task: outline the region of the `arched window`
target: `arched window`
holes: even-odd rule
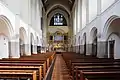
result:
[[[50,22],[50,26],[67,26],[67,23],[65,18],[62,14],[58,13],[56,14],[52,17]]]

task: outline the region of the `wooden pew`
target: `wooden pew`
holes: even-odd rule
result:
[[[36,73],[39,80],[43,80],[42,73],[42,68],[37,66],[0,66],[0,70],[4,70],[15,71],[16,69],[16,72],[21,70],[26,71],[27,70],[31,70],[35,71],[36,69]]]
[[[33,80],[37,80],[37,75],[35,69],[34,71],[32,70],[0,70],[0,78],[31,78]]]
[[[76,74],[76,80],[80,79],[79,78],[80,73],[78,73],[82,71],[85,72],[83,71],[95,72],[99,72],[104,71],[102,72],[107,71],[114,71],[112,72],[120,71],[120,65],[118,66],[113,66],[115,65],[111,66],[99,66],[95,65],[97,66],[76,66],[76,72],[75,70]]]
[[[83,67],[88,66],[120,66],[120,63],[73,63],[71,69],[70,70],[72,75],[74,75],[76,71],[76,67],[78,66],[82,67],[83,65]]]
[[[0,60],[0,63],[17,63],[15,62],[20,63],[34,63],[38,62],[39,64],[39,61],[41,65],[42,64],[44,63],[44,74],[46,72],[49,67],[51,62],[50,62],[51,60],[52,61],[55,55],[55,53],[51,52],[52,53],[40,54],[36,54],[31,56],[27,56],[17,59],[4,59]],[[49,57],[50,59],[50,60],[49,62]]]
[[[61,55],[63,56],[63,57],[67,65],[71,72],[72,69],[73,72],[72,72],[73,77],[77,76],[76,77],[76,80],[78,80],[79,78],[79,75],[82,73],[77,73],[82,71],[84,71],[82,72],[86,71],[91,73],[92,74],[92,72],[94,73],[95,71],[98,75],[101,70],[101,73],[104,73],[104,76],[105,75],[109,74],[107,73],[108,71],[110,72],[111,70],[111,74],[115,73],[116,71],[120,71],[120,60],[118,59],[119,60],[110,59],[106,58],[100,59],[96,57],[88,56],[80,55],[73,53],[66,53]],[[94,80],[92,79],[94,78],[94,75],[90,75],[91,76],[93,76],[93,78],[88,78],[83,76],[84,78],[83,80]],[[104,77],[103,79],[101,75],[100,78],[101,76],[101,80],[104,80]],[[97,79],[94,79],[95,80],[99,80],[99,78],[95,78]],[[77,74],[75,75],[73,74],[75,72]],[[106,78],[109,78],[107,75]],[[113,80],[115,79],[110,79]],[[103,72],[107,72],[105,73]],[[81,79],[79,80],[81,80],[83,79]]]
[[[73,63],[99,63],[108,62],[112,63],[110,62],[116,63],[114,62],[119,62],[120,60],[109,59],[107,58],[103,58],[99,59],[101,58],[97,58],[90,56],[85,56],[81,55],[83,56],[76,54],[72,54],[73,55],[69,58],[68,60],[68,56],[72,55],[70,54],[67,54],[65,57],[66,63],[68,66],[69,69],[71,67]],[[77,57],[75,56],[74,55],[77,55]],[[66,61],[66,59],[67,59],[67,60]]]
[[[6,58],[8,59],[5,58],[1,60],[3,61],[17,61],[15,60],[23,61],[27,60],[28,61],[46,61],[47,67],[47,69],[50,65],[55,55],[55,52],[49,52],[51,53],[41,54],[35,54],[31,56],[26,56],[16,59],[12,58],[14,59],[11,58],[11,59]]]
[[[42,61],[0,61],[0,65],[3,66],[8,66],[6,65],[10,66],[14,66],[12,65],[17,66],[42,66],[42,72],[44,77],[46,74],[47,69],[46,66],[46,62]]]
[[[37,74],[39,74],[39,80],[42,80],[46,73],[46,72],[52,61],[55,56],[55,53],[49,53],[51,54],[47,53],[49,54],[37,54],[35,55],[22,57],[18,59],[4,59],[0,60],[0,70],[5,70],[3,69],[11,70],[15,69],[14,70],[20,69],[18,70],[36,70],[37,68],[38,72]],[[43,73],[43,77],[42,75]],[[43,70],[45,71],[42,71]]]
[[[86,80],[87,77],[87,80],[119,80],[120,78],[120,71],[102,71],[98,72],[90,71],[92,72],[88,71],[90,72],[86,71],[81,71],[80,74],[80,79],[78,80]]]

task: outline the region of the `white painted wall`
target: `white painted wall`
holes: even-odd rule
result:
[[[86,27],[79,32],[80,33],[76,35],[80,35],[82,38],[82,34],[85,32],[89,33],[87,34],[88,36],[87,35],[88,39],[90,39],[90,35],[88,34],[90,34],[90,30],[94,27],[97,27],[98,31],[100,31],[100,38],[98,39],[103,40],[105,40],[106,37],[104,36],[106,36],[103,31],[106,31],[104,29],[106,28],[104,28],[107,21],[112,15],[116,15],[119,16],[120,15],[120,11],[118,9],[120,6],[120,0],[119,0],[115,3],[104,12],[102,13],[96,18],[90,22],[89,23]],[[102,23],[100,25],[102,26],[98,27],[97,23]],[[89,42],[89,41],[88,40],[88,42]]]
[[[99,0],[77,0],[79,1],[75,0],[77,1],[73,4],[75,5],[73,6],[77,6],[77,7],[75,9],[79,8],[77,12],[80,14],[76,14],[78,15],[77,16],[78,18],[81,14],[82,18],[81,16],[82,20],[82,23],[81,21],[82,25],[79,23],[75,24],[78,25],[77,28],[78,30],[80,25],[81,26],[82,26],[81,30],[82,29],[86,26],[87,22],[91,23],[96,17],[98,17],[99,14],[103,12],[108,8],[115,2],[118,0],[100,0],[99,2]],[[76,2],[80,4],[77,4],[80,5],[81,5],[80,2],[81,1],[82,5],[82,6],[81,10],[82,8],[81,13],[80,13],[79,12],[80,7],[79,6],[78,7],[76,3]],[[87,1],[88,1],[88,5],[87,2]],[[100,2],[102,3],[99,3]]]
[[[31,7],[33,4],[30,4],[29,0],[0,0],[0,20],[5,18],[6,21],[5,23],[3,19],[3,21],[2,25],[6,26],[5,29],[6,30],[10,32],[7,32],[4,34],[9,33],[9,35],[6,35],[9,37],[9,41],[12,42],[18,43],[17,45],[13,44],[11,45],[16,45],[11,47],[15,48],[10,50],[13,50],[12,57],[17,58],[19,57],[19,28],[22,27],[24,28],[26,32],[25,43],[27,45],[26,50],[27,51],[26,54],[30,55],[30,46],[29,48],[30,40],[30,33],[34,33],[33,34],[35,38],[35,42],[36,40],[36,36],[40,37],[40,39],[42,39],[41,35],[42,36],[41,28],[40,24],[41,26],[40,20],[41,14],[40,14],[42,9],[41,9],[43,5],[41,4],[43,3],[40,3],[41,7],[39,7],[39,3],[38,0],[34,0],[34,1],[37,1],[36,4],[35,3],[32,9],[31,8]],[[7,51],[7,49],[3,47],[2,52]],[[0,45],[3,45],[3,41],[1,39],[0,41]],[[7,54],[3,54],[5,55],[0,55],[0,56],[5,57],[5,56],[8,57]],[[36,14],[32,14],[31,11],[33,10]],[[4,33],[3,29],[2,32],[0,29],[0,33]],[[32,19],[33,19],[35,23],[32,23]],[[33,18],[30,17],[34,16],[33,17]],[[43,43],[38,43],[41,44]],[[31,0],[32,2],[33,0]],[[3,16],[4,18],[2,18]],[[5,49],[6,49],[5,51],[4,49]],[[36,26],[33,26],[34,25]]]
[[[86,0],[82,0],[82,28],[84,28],[86,24]]]
[[[41,20],[40,19],[42,18],[40,18],[42,15],[41,16],[42,12],[41,14],[42,11],[42,6],[43,6],[41,1],[35,0],[0,0],[0,4],[1,3],[7,7],[7,8],[11,13],[15,15],[18,14],[19,15],[21,20],[26,24],[28,25],[28,24],[32,25],[30,26],[39,33],[40,29],[41,31],[41,25],[40,27],[41,22],[40,24]]]
[[[88,0],[89,2],[89,22],[90,22],[96,17],[97,13],[97,0]]]
[[[108,8],[109,6],[115,2],[115,0],[101,0],[101,10],[102,12]]]
[[[94,26],[95,27],[98,29],[98,35],[97,33],[98,39],[98,41],[106,41],[107,37],[108,39],[107,33],[108,27],[107,29],[106,23],[111,16],[115,15],[119,17],[120,17],[120,9],[119,11],[120,5],[120,0],[116,0],[115,3],[113,0],[109,1],[111,0],[107,0],[111,3],[109,3],[109,7],[106,7],[108,8],[104,10],[101,14],[97,15],[97,17],[92,20],[92,21],[87,24],[85,28],[81,29],[81,31],[77,34],[76,38],[78,39],[79,37],[77,36],[80,36],[82,38],[84,33],[86,32],[87,38],[87,44],[91,43],[92,42],[91,38],[92,39],[90,35],[91,30]],[[119,38],[113,35],[111,36],[114,36],[113,40],[115,38],[116,41],[115,45],[117,46],[114,47],[116,48],[115,53],[115,58],[120,58],[119,54],[120,55],[118,52],[120,52],[118,48],[120,47],[120,46],[118,46],[120,45],[119,39]],[[100,54],[100,55],[97,56],[99,57],[103,57],[104,54]],[[82,42],[83,39],[80,40],[82,41],[81,43],[82,45],[83,40]],[[119,45],[117,45],[116,44],[119,44]],[[76,44],[78,44],[77,42]],[[111,4],[113,5],[110,5]]]

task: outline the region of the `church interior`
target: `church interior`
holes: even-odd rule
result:
[[[120,27],[119,29],[120,23],[120,0],[0,0],[0,80],[119,80],[120,78]]]

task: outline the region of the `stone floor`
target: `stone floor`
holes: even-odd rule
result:
[[[70,77],[69,73],[68,75],[68,70],[64,60],[63,59],[61,55],[62,54],[57,54],[56,57],[55,63],[52,75],[52,79],[50,80],[72,80]]]

